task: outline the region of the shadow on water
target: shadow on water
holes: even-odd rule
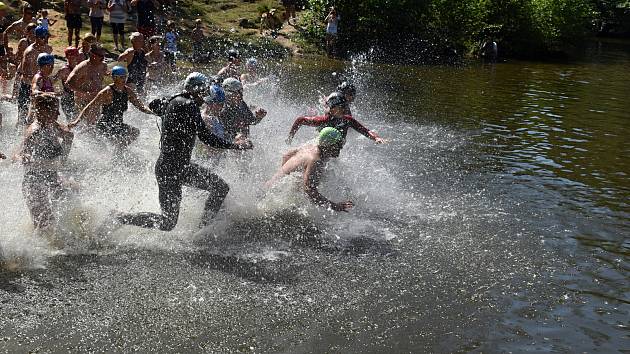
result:
[[[234,245],[246,243],[271,244],[277,241],[284,241],[292,247],[304,248],[332,254],[341,254],[357,256],[368,254],[386,256],[394,256],[398,253],[392,246],[390,242],[372,237],[361,235],[335,235],[328,231],[329,227],[314,221],[312,216],[305,215],[299,211],[289,209],[255,218],[232,221],[224,232],[231,237],[221,243]],[[197,246],[203,246],[215,242],[210,233],[197,240]]]

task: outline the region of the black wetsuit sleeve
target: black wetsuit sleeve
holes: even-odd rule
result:
[[[212,133],[212,132],[206,125],[203,121],[200,112],[196,110],[193,118],[198,138],[205,144],[209,146],[214,147],[226,149],[240,149],[240,146],[224,140]]]

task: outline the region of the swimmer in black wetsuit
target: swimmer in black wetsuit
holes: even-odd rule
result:
[[[96,121],[96,131],[120,146],[126,146],[135,141],[139,134],[139,129],[123,123],[123,114],[128,110],[128,102],[130,102],[141,111],[148,114],[154,113],[138,99],[133,89],[125,83],[127,77],[127,73],[125,67],[117,66],[112,69],[112,75],[113,83],[101,90],[93,100],[86,106],[75,120],[67,126],[73,128],[85,117],[94,117],[93,112],[100,107],[102,107],[102,113]]]
[[[191,162],[191,156],[195,143],[196,137],[209,146],[227,149],[248,149],[252,146],[246,143],[236,144],[222,140],[216,136],[207,128],[202,119],[200,109],[203,102],[203,96],[209,86],[209,81],[203,74],[193,73],[186,78],[184,93],[172,97],[165,106],[162,116],[162,131],[160,145],[160,155],[155,166],[155,171],[158,184],[161,214],[147,212],[130,214],[122,213],[116,215],[116,221],[123,224],[132,225],[148,228],[156,228],[166,231],[172,230],[177,224],[182,196],[182,186],[186,185],[209,191],[210,195],[206,201],[201,226],[206,225],[220,208],[229,190],[228,185],[218,176],[207,169]]]
[[[124,53],[119,56],[118,61],[122,62],[126,62],[129,75],[126,82],[133,85],[136,90],[140,95],[144,95],[144,87],[146,79],[147,68],[149,64],[145,56],[146,54],[144,50],[145,40],[144,36],[140,32],[135,32],[130,35],[130,39],[132,44],[132,48],[127,49]]]

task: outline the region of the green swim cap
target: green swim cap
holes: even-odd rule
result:
[[[7,10],[8,8],[8,7],[4,2],[0,2],[0,10]]]
[[[324,127],[320,132],[318,138],[318,145],[323,146],[330,146],[338,144],[342,141],[343,137],[340,131],[334,128],[330,127]]]

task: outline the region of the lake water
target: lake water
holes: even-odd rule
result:
[[[0,272],[0,349],[9,352],[44,351],[142,351],[330,353],[435,352],[616,352],[630,349],[629,223],[630,171],[630,43],[608,42],[594,44],[581,59],[566,63],[507,62],[494,65],[471,64],[458,67],[408,67],[367,63],[359,58],[352,62],[297,60],[266,64],[281,80],[246,91],[246,102],[268,109],[269,116],[251,130],[255,149],[244,153],[229,152],[210,159],[199,157],[197,161],[214,169],[231,187],[224,209],[207,229],[197,229],[205,193],[186,188],[179,224],[171,233],[123,226],[108,237],[103,248],[91,249],[89,239],[110,211],[159,211],[153,166],[158,154],[159,133],[154,118],[132,110],[125,120],[141,129],[141,137],[124,155],[117,154],[110,146],[78,131],[65,175],[72,178],[82,187],[60,206],[57,237],[65,242],[63,249],[51,248],[42,237],[34,235],[21,193],[22,167],[0,162],[0,191],[5,208],[0,217],[0,245],[5,265]],[[334,213],[311,206],[289,178],[277,189],[265,194],[259,186],[277,169],[291,123],[297,116],[321,110],[320,97],[335,89],[334,71],[352,79],[359,89],[353,112],[357,119],[392,142],[380,146],[352,131],[339,159],[329,163],[321,192],[333,200],[351,199],[357,205],[348,213]],[[10,152],[20,139],[14,129],[15,108],[1,102],[5,120],[0,136],[0,151]],[[293,147],[311,140],[315,133],[313,128],[301,127]],[[152,96],[175,92],[175,87],[158,88]]]

